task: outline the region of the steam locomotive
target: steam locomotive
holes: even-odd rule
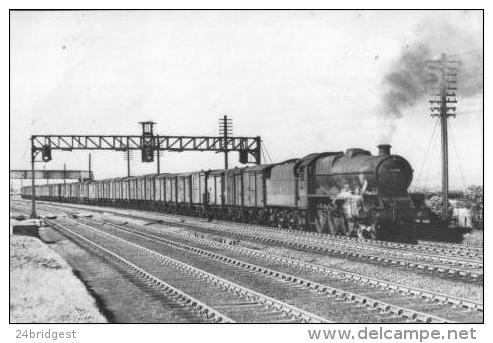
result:
[[[312,230],[317,232],[385,240],[412,240],[412,225],[419,211],[408,191],[413,175],[412,167],[403,157],[391,154],[389,145],[383,144],[378,146],[378,155],[373,155],[367,150],[352,148],[342,152],[313,153],[300,159],[291,159],[280,163],[221,170],[213,170],[174,174],[167,173],[75,183],[42,185],[36,186],[36,198],[43,200],[144,209],[219,219],[275,226],[296,230]],[[32,187],[24,187],[21,193],[24,198],[31,198]]]

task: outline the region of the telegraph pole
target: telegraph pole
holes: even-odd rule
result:
[[[91,176],[92,166],[92,158],[91,153],[89,153],[88,160],[88,167],[89,177]]]
[[[125,154],[125,158],[127,162],[127,176],[130,177],[130,164],[131,156],[130,151],[131,150],[127,149]]]
[[[47,177],[46,179],[46,183],[48,186],[49,182],[49,180]],[[44,164],[43,168],[43,171],[46,171],[46,166]]]
[[[156,150],[157,166],[157,173],[159,176],[160,172],[160,151],[158,150]],[[156,136],[158,140],[159,140],[159,136]]]
[[[131,152],[129,148],[130,141],[128,137],[127,136],[126,144],[126,148],[124,151],[124,160],[128,161],[127,162],[127,177],[130,177],[130,162],[132,155],[131,157]]]
[[[232,119],[227,117],[227,115],[224,115],[223,118],[219,118],[219,134],[223,136],[223,141],[224,161],[225,169],[228,169],[228,136],[233,134],[233,126]]]
[[[442,170],[442,218],[444,221],[448,219],[448,193],[449,189],[448,168],[448,125],[447,121],[449,117],[455,117],[456,106],[447,106],[450,104],[456,104],[457,78],[457,61],[448,60],[446,54],[441,54],[440,60],[429,61],[430,65],[429,67],[432,71],[431,75],[432,90],[430,103],[431,117],[439,117],[441,129]]]
[[[35,183],[35,164],[36,152],[34,144],[34,139],[35,138],[31,137],[31,174],[32,172],[31,179],[31,205],[32,205],[30,218],[34,219],[37,218],[35,203],[36,192]]]

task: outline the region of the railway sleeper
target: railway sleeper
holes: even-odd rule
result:
[[[330,295],[339,297],[342,301],[354,302],[366,305],[368,302],[368,297],[363,296],[336,289],[331,289],[327,287],[320,288],[321,284],[314,288],[314,282],[307,280],[301,279],[265,268],[253,265],[239,261],[216,254],[207,254],[207,256],[218,259],[230,264],[237,265],[249,270],[269,276],[278,275],[282,275],[281,279],[293,283],[305,286],[306,288],[313,289],[321,289]],[[383,311],[389,311],[395,307],[391,305],[375,301],[376,307]],[[184,249],[200,254],[199,248],[190,248],[188,249]],[[403,314],[402,310],[396,311],[397,314]],[[414,311],[408,310],[409,313],[415,313]],[[179,245],[175,243],[174,245]]]
[[[478,311],[482,311],[483,306],[479,304],[458,299],[454,299],[454,300],[449,302],[449,303],[458,304],[462,304],[461,306],[466,308],[480,310]],[[310,269],[323,272],[327,272],[327,269],[322,267],[318,267],[314,268],[313,267]],[[424,292],[423,291],[422,296],[427,298],[435,296],[433,293],[428,293]],[[404,289],[401,288],[400,292],[406,292],[410,293],[409,289],[404,288]],[[282,258],[277,260],[284,261],[290,261],[285,258]],[[381,283],[379,282],[371,282],[375,285],[379,285]],[[387,285],[388,288],[394,289],[397,287],[389,286]],[[358,278],[353,276],[353,280],[358,280]],[[478,273],[473,275],[479,277]],[[443,301],[443,296],[442,299],[436,301]],[[300,262],[295,264],[300,265]],[[258,253],[257,255],[263,255],[259,253]],[[341,273],[342,276],[345,273]],[[412,293],[417,293],[413,291]]]
[[[101,251],[105,255],[115,262],[129,269],[134,274],[143,277],[142,281],[152,288],[164,288],[165,292],[176,298],[176,295],[179,295],[177,302],[183,304],[200,305],[196,306],[192,306],[193,309],[198,311],[200,315],[204,316],[208,319],[214,319],[213,322],[220,322],[224,321],[229,322],[234,322],[231,319],[221,314],[216,316],[217,312],[205,305],[167,284],[163,281],[146,272],[139,267],[110,251],[82,236],[60,225],[53,223],[55,227],[69,232],[69,234],[74,236],[85,243],[91,245]]]
[[[305,284],[310,288],[312,289],[325,291],[328,289],[324,288],[322,289],[317,285],[313,286],[311,282],[298,281],[301,285]],[[405,287],[401,287],[400,291],[410,293],[410,289]],[[274,275],[278,277],[279,273],[268,273],[270,275]],[[284,276],[282,276],[282,278],[289,281],[291,279]],[[289,259],[285,258],[283,258],[279,260],[285,261],[289,261]],[[232,249],[235,250],[240,250],[244,248],[238,248],[236,247]],[[258,255],[263,255],[260,253],[255,251],[255,255],[260,256]],[[378,282],[372,282],[377,285],[381,284],[380,283],[379,280]],[[320,270],[325,270],[325,268],[314,268]],[[394,286],[396,287],[389,287],[395,289],[400,287],[398,286]],[[332,294],[336,294],[338,292],[332,292]],[[295,264],[300,265],[300,262]],[[425,294],[421,294],[422,297]]]

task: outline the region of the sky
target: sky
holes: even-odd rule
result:
[[[386,76],[402,67],[403,56],[415,47],[429,46],[429,57],[436,58],[442,51],[464,61],[463,69],[482,84],[470,92],[467,82],[458,85],[457,117],[449,120],[450,187],[456,189],[471,184],[482,184],[483,172],[482,11],[88,11],[52,12],[10,12],[10,169],[30,169],[29,136],[35,134],[140,134],[139,121],[154,120],[160,135],[218,135],[218,117],[226,114],[234,120],[234,135],[261,136],[274,162],[322,151],[342,151],[356,146],[376,153],[378,143],[391,143],[393,152],[409,160],[415,171],[413,187],[434,187],[440,186],[440,132],[438,126],[432,139],[436,120],[429,115],[428,94],[420,94],[403,106],[397,116],[382,115],[382,99],[389,86]],[[223,168],[223,155],[211,152],[162,152],[161,172],[175,172]],[[93,170],[97,179],[127,175],[123,152],[93,152]],[[88,151],[60,152],[54,150],[52,162],[36,164],[36,168],[57,169],[87,169]],[[134,153],[131,167],[133,175],[156,172],[156,163],[146,164],[140,162],[140,154]],[[230,153],[230,164],[239,165],[237,153]]]

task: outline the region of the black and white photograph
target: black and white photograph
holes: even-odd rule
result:
[[[9,9],[9,323],[18,331],[16,339],[77,341],[71,325],[48,331],[39,326],[13,324],[144,324],[217,324],[236,323],[269,324],[282,331],[280,324],[332,324],[323,326],[304,326],[303,341],[327,339],[327,329],[335,332],[338,324],[373,324],[395,331],[393,324],[461,324],[437,326],[442,340],[475,340],[473,324],[484,324],[484,94],[483,9],[458,10],[321,10],[255,10]],[[366,338],[353,325],[354,340]]]

